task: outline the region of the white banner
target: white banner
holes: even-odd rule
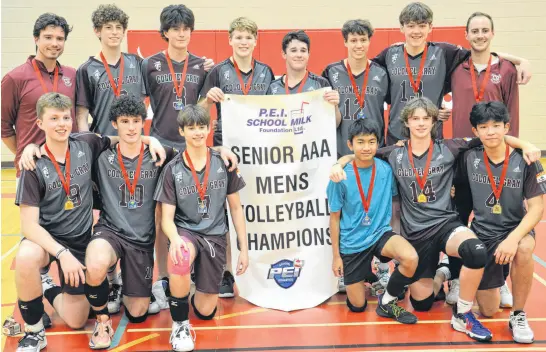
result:
[[[332,105],[324,101],[323,95],[329,88],[300,94],[276,96],[227,95],[221,107],[224,146],[230,148],[239,158],[239,170],[247,185],[240,192],[246,223],[250,265],[246,273],[236,278],[240,296],[257,306],[287,311],[309,308],[319,305],[337,292],[337,280],[331,271],[332,255],[329,231],[329,213],[326,192],[329,170],[337,158],[336,143],[335,111]],[[236,234],[230,217],[230,226],[232,265],[235,270],[239,253],[236,244]]]

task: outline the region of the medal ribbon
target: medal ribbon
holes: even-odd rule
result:
[[[184,63],[181,80],[179,83],[177,79],[176,78],[176,74],[173,67],[172,61],[169,56],[168,51],[167,49],[165,52],[166,60],[168,64],[169,70],[171,74],[176,93],[177,96],[180,100],[182,97],[183,90],[184,88],[184,84],[186,80],[186,75],[188,66],[189,58],[189,52],[187,55]]]
[[[107,74],[113,91],[115,96],[118,97],[120,96],[122,88],[122,84],[124,69],[124,58],[121,54],[120,61],[118,80],[118,83],[116,87],[116,85],[108,64],[101,50],[100,55],[100,57],[104,67]]]
[[[494,194],[496,199],[497,203],[499,202],[502,191],[504,184],[508,166],[509,160],[509,147],[510,146],[506,145],[505,158],[503,163],[503,167],[500,180],[498,187],[495,183],[493,175],[491,169],[488,157],[485,150],[484,148],[484,161],[489,180]]]
[[[365,212],[366,216],[368,214],[371,203],[372,196],[374,185],[375,176],[376,170],[375,161],[373,164],[372,169],[372,173],[370,183],[368,189],[368,194],[366,198],[365,196],[362,187],[361,181],[358,168],[355,161],[353,159],[353,169],[355,173],[356,178],[359,191]]]
[[[201,200],[204,202],[207,189],[209,175],[210,167],[210,163],[209,152],[207,148],[206,165],[204,179],[202,185],[199,181],[197,174],[187,150],[184,153],[189,165],[192,172],[192,175],[198,191]]]
[[[477,84],[477,79],[474,66],[472,60],[472,58],[469,59],[469,67],[471,78],[474,95],[476,102],[482,102],[485,91],[486,86],[489,79],[491,67],[491,55],[490,55],[487,66],[484,78],[483,78],[482,82],[479,93],[478,91]]]
[[[348,73],[349,78],[350,78],[353,90],[353,91],[361,109],[364,109],[366,91],[368,79],[369,71],[369,64],[367,59],[366,63],[364,79],[363,83],[362,90],[359,95],[359,90],[357,85],[348,60],[347,58],[346,66]]]
[[[247,95],[252,85],[252,81],[255,68],[255,62],[253,58],[251,64],[252,68],[252,72],[249,78],[248,79],[248,86],[245,84],[240,70],[236,61],[232,56],[232,58],[233,62],[237,76],[239,80],[243,94],[243,95]]]
[[[423,172],[423,177],[420,176],[417,170],[414,165],[413,153],[412,152],[411,141],[408,142],[408,155],[411,167],[414,171],[417,182],[421,190],[421,193],[423,193],[426,182],[428,175],[433,152],[433,141],[431,140],[428,152],[425,168]]]
[[[44,94],[49,92],[47,88],[43,79],[42,74],[39,69],[35,59],[33,59],[32,62],[36,77],[37,77],[42,87]],[[56,64],[54,71],[53,92],[57,92],[58,82],[59,69],[57,65]]]
[[[131,196],[135,196],[134,195],[139,178],[143,159],[144,149],[144,143],[141,143],[141,147],[140,152],[137,163],[136,171],[134,177],[132,185],[126,169],[124,165],[121,152],[119,142],[117,148],[118,156],[118,160],[122,174],[128,189]]]
[[[307,69],[304,77],[300,83],[300,85],[297,91],[297,93],[301,93],[306,82],[308,77],[309,71],[308,73]],[[285,81],[286,79],[285,86],[285,92],[287,95],[291,94],[288,85],[288,74],[285,74]]]
[[[424,50],[422,55],[418,74],[417,79],[418,80],[414,81],[413,73],[412,73],[410,64],[409,63],[409,59],[407,51],[405,45],[404,48],[404,55],[406,66],[407,73],[409,80],[411,86],[415,94],[419,91],[419,88],[424,70],[424,68],[427,56],[428,48],[428,43],[427,43]]]
[[[62,172],[58,163],[46,144],[44,144],[45,150],[53,164],[59,177],[63,187],[66,193],[68,198],[70,198],[70,181],[71,177],[70,170],[70,150],[68,145],[67,148],[65,158],[65,176],[63,176]]]

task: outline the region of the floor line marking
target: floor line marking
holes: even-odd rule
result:
[[[126,314],[123,314],[122,318],[121,318],[114,335],[112,339],[112,341],[111,348],[115,348],[119,343],[124,333],[129,322],[127,317]]]
[[[537,255],[533,254],[533,258],[534,260],[545,268],[546,268],[546,261],[545,261],[539,257]]]
[[[319,327],[333,327],[354,326],[387,325],[400,325],[400,323],[393,321],[379,321],[375,322],[362,322],[340,323],[316,323],[294,324],[255,325],[220,326],[208,327],[199,327],[193,326],[193,329],[197,331],[216,330],[256,329],[288,328]],[[127,332],[148,332],[171,331],[171,328],[143,328],[139,329],[128,329]],[[426,321],[421,320],[416,324],[447,324],[451,322],[451,320],[432,320]],[[499,319],[481,319],[481,323],[507,322],[509,319],[497,318]],[[528,322],[546,322],[546,318],[528,318]]]
[[[470,349],[466,348],[459,349],[455,348],[443,349],[432,349],[408,350],[414,352],[429,352],[433,351],[438,352],[475,352],[479,351],[492,352],[500,352],[523,351],[546,351],[546,347],[514,347],[510,348],[474,348]],[[399,349],[397,350],[380,350],[380,352],[398,352],[403,351]],[[359,352],[366,352],[366,350],[356,351]]]
[[[546,286],[546,280],[545,280],[536,273],[533,273],[533,276],[534,278],[545,286]]]
[[[149,340],[156,338],[160,336],[160,334],[156,333],[149,335],[130,342],[122,345],[116,348],[110,349],[109,348],[108,352],[117,352],[124,351],[130,347],[131,347]]]
[[[17,243],[10,249],[4,254],[2,255],[1,259],[2,261],[9,256],[12,252],[16,250],[20,243],[19,241],[18,243]]]
[[[256,309],[251,309],[246,311],[234,313],[218,316],[213,319],[217,320],[220,320],[244,315],[261,313],[270,311],[270,309],[264,308],[254,308]]]

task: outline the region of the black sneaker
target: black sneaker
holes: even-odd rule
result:
[[[49,316],[46,312],[44,312],[42,318],[43,326],[44,324],[44,329],[50,328],[52,326],[52,322]]]
[[[434,301],[444,301],[446,300],[446,296],[443,285],[439,287],[441,288],[440,289],[438,293],[435,297]]]
[[[222,298],[232,298],[235,296],[234,293],[234,278],[232,274],[228,271],[225,271],[223,277],[221,285],[219,291],[219,297]]]
[[[413,314],[407,311],[403,308],[397,305],[397,301],[396,299],[386,304],[381,303],[383,295],[378,296],[378,304],[376,312],[379,316],[393,319],[403,324],[413,324],[417,323],[417,317]]]

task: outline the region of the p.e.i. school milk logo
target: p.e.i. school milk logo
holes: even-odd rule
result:
[[[291,132],[296,135],[303,134],[305,130],[305,125],[312,121],[312,115],[305,112],[304,108],[308,103],[303,101],[300,109],[292,110],[288,113],[284,108],[280,109],[272,108],[271,109],[263,108],[259,109],[258,117],[247,119],[246,125],[250,127],[258,127],[260,133],[284,133]]]
[[[301,274],[302,268],[304,265],[304,261],[296,258],[292,261],[287,259],[283,259],[271,265],[268,274],[267,279],[272,279],[282,288],[287,289],[293,286]]]

